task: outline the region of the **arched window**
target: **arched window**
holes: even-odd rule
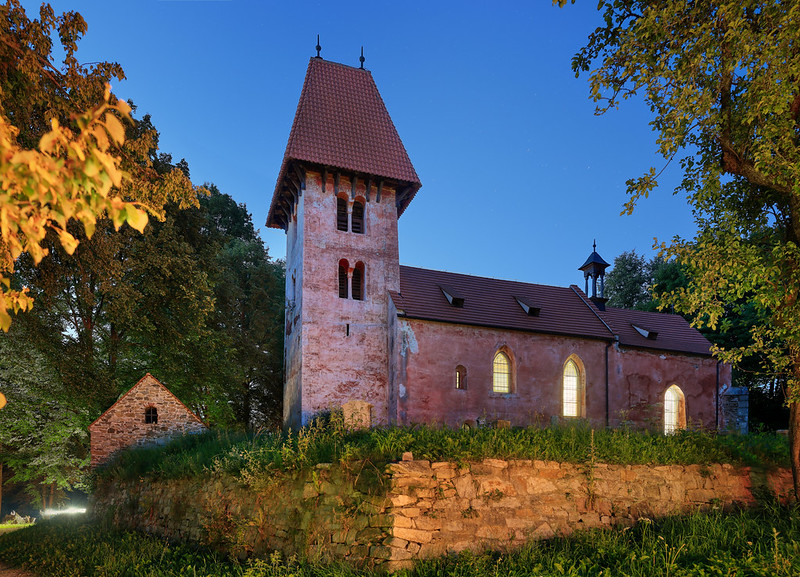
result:
[[[584,392],[581,371],[577,363],[571,357],[564,365],[562,380],[562,415],[565,417],[582,417],[584,414]]]
[[[457,365],[455,373],[455,388],[461,390],[466,389],[467,383],[467,373],[466,368],[462,365]]]
[[[351,230],[353,233],[364,234],[364,218],[365,208],[363,203],[359,200],[355,200],[353,204],[351,222]]]
[[[363,262],[358,261],[352,275],[352,298],[355,300],[364,300],[364,284],[365,268]]]
[[[340,197],[337,200],[337,230],[346,232],[348,229],[347,201]]]
[[[492,391],[495,393],[512,393],[512,380],[511,361],[507,354],[499,350],[495,356],[493,362],[493,372]]]
[[[339,297],[344,299],[348,298],[348,276],[349,264],[346,259],[340,259],[338,267],[338,289]]]
[[[679,430],[686,428],[686,418],[685,397],[680,388],[676,385],[672,385],[666,391],[664,397],[664,434],[671,434]]]
[[[158,415],[157,408],[153,406],[145,408],[145,424],[158,424]]]

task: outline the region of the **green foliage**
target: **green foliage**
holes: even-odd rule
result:
[[[800,515],[796,509],[767,504],[758,509],[722,511],[656,520],[641,518],[632,527],[578,532],[569,537],[529,543],[518,550],[507,552],[466,553],[416,562],[415,568],[398,574],[419,577],[458,575],[466,577],[491,575],[584,576],[676,577],[724,575],[754,575],[791,576],[800,573]],[[53,519],[0,537],[0,555],[6,562],[52,577],[98,577],[110,575],[121,577],[289,577],[378,575],[383,573],[372,570],[357,570],[342,564],[311,564],[274,553],[269,559],[251,560],[241,564],[204,550],[164,541],[152,536],[114,531],[77,519]]]
[[[786,437],[765,433],[742,436],[720,436],[700,431],[683,431],[669,436],[624,428],[620,429],[592,431],[588,426],[576,425],[543,429],[537,427],[504,429],[486,428],[457,430],[425,426],[381,428],[350,432],[344,428],[340,413],[334,412],[330,417],[317,419],[308,426],[296,432],[247,435],[213,431],[180,439],[163,447],[131,449],[120,454],[117,459],[97,473],[100,478],[133,480],[148,475],[164,478],[176,478],[198,476],[212,472],[235,475],[248,483],[257,483],[280,472],[308,468],[320,463],[349,463],[369,461],[375,465],[398,461],[404,452],[411,451],[416,459],[463,462],[490,458],[551,460],[584,464],[590,456],[597,462],[623,464],[693,464],[732,463],[765,466],[785,466],[789,463]]]
[[[800,498],[800,411],[794,406],[800,398],[800,164],[800,25],[800,2],[781,0],[667,0],[659,3],[642,0],[600,0],[598,7],[604,19],[572,61],[576,73],[590,71],[590,93],[602,114],[629,98],[641,97],[651,109],[658,150],[668,164],[677,158],[684,176],[676,191],[688,197],[698,226],[698,237],[691,241],[675,238],[670,245],[662,244],[662,254],[681,263],[690,282],[663,296],[679,311],[688,314],[698,326],[726,327],[726,316],[750,306],[765,322],[752,323],[748,341],[716,349],[719,358],[737,365],[754,354],[772,375],[785,379],[791,412],[792,464],[795,476],[795,492]],[[628,180],[629,201],[624,212],[631,213],[637,201],[658,187],[657,169],[651,167],[643,177]]]

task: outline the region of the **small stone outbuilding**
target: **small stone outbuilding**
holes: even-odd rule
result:
[[[151,374],[147,373],[124,395],[89,426],[91,451],[91,468],[96,467],[105,463],[119,450],[128,447],[162,443],[175,435],[205,431],[207,427],[196,414],[186,407],[179,399]]]

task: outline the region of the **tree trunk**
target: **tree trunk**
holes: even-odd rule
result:
[[[793,390],[797,385],[793,385],[791,389],[787,390],[787,398],[789,401],[790,414],[789,419],[789,439],[790,457],[793,479],[794,492],[796,501],[800,503],[800,405],[795,397],[797,392]],[[800,368],[796,364],[795,369],[796,374]]]

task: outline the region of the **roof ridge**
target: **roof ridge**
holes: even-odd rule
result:
[[[615,333],[602,317],[593,305],[587,301],[584,297],[582,293],[577,285],[573,284],[569,287],[602,323],[615,339],[615,340],[619,340],[619,335]]]

